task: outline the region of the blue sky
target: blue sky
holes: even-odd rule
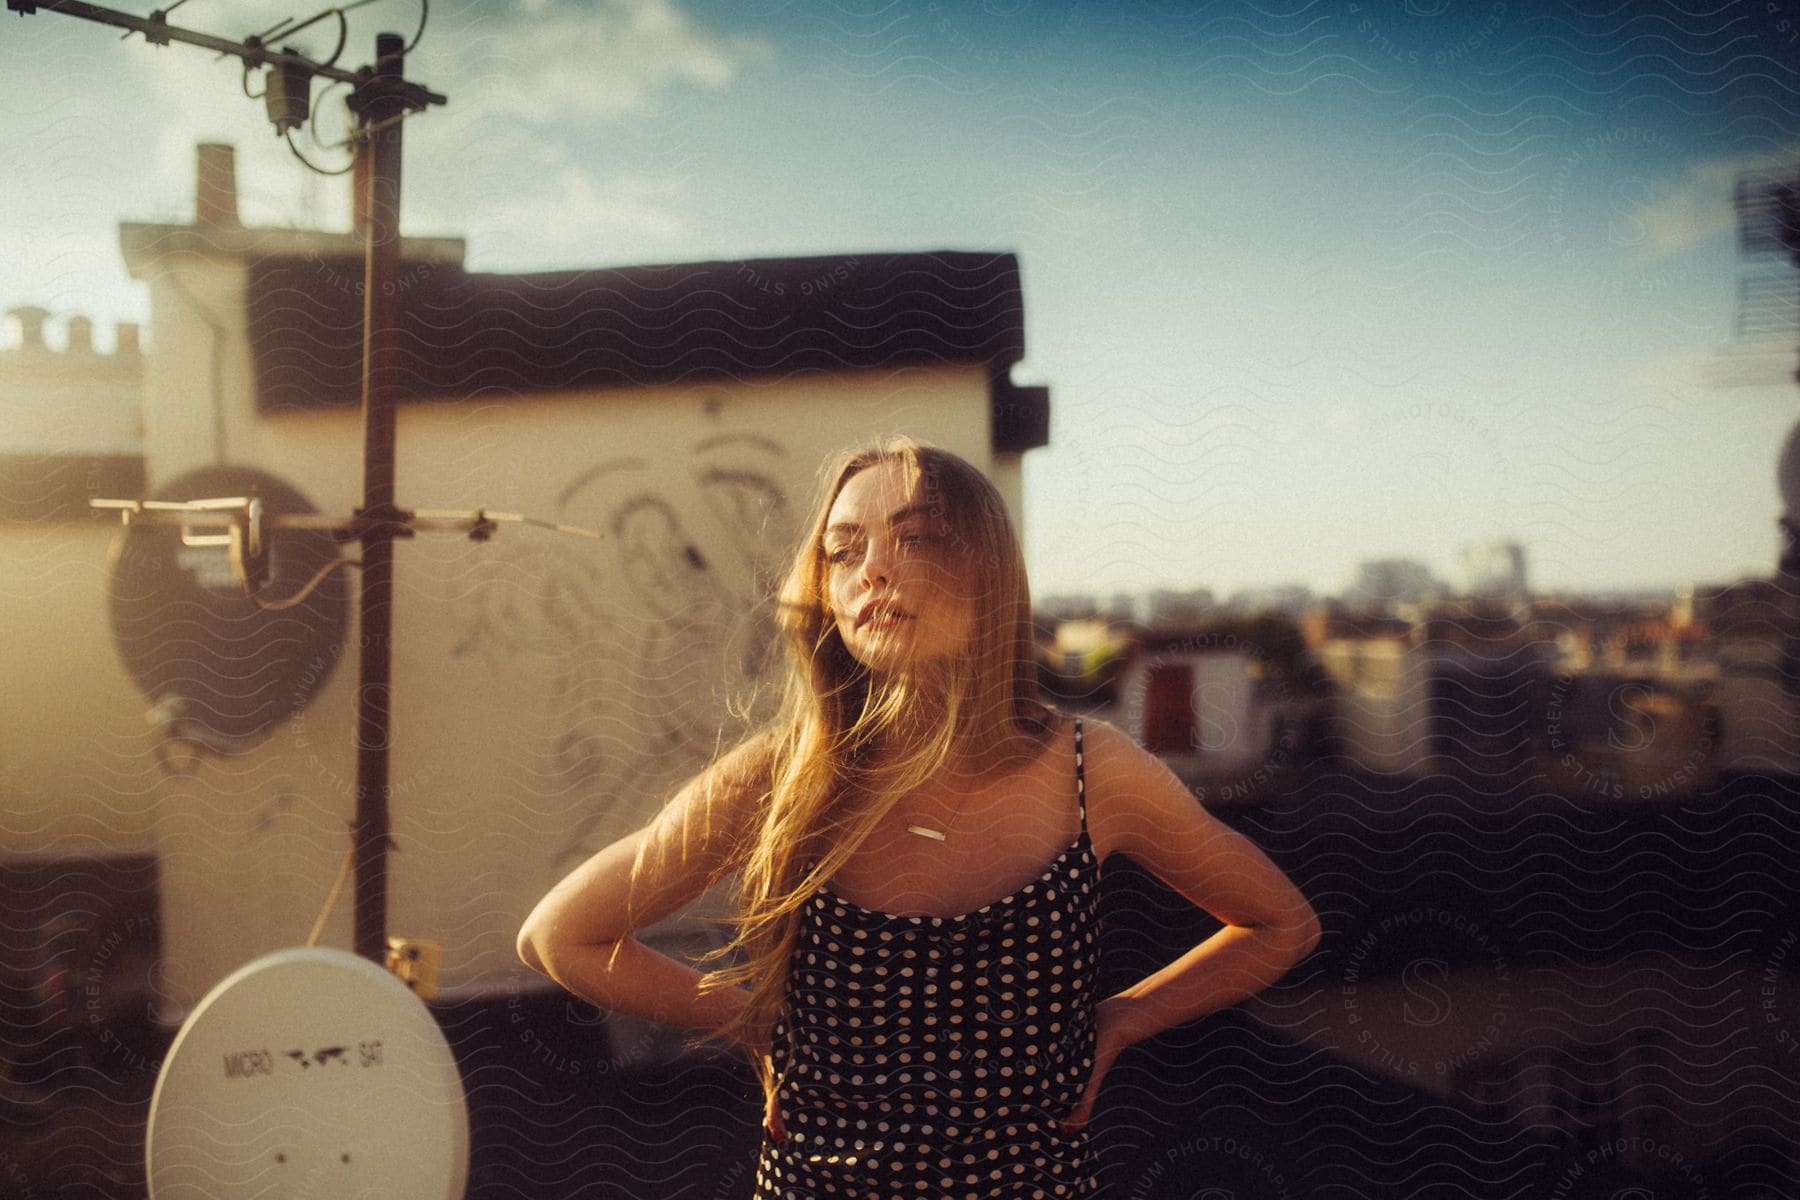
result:
[[[1052,387],[1052,445],[1027,457],[1025,528],[1036,592],[1298,583],[1337,592],[1359,560],[1407,554],[1454,578],[1458,546],[1495,537],[1524,541],[1537,585],[1597,589],[1718,581],[1770,569],[1776,555],[1774,457],[1799,408],[1792,384],[1723,388],[1709,382],[1731,337],[1738,274],[1728,190],[1742,168],[1792,158],[1800,141],[1800,18],[1760,0],[1706,6],[1536,5],[1500,0],[1181,5],[989,0],[847,4],[652,1],[437,5],[407,73],[451,98],[407,128],[406,230],[466,236],[473,269],[506,270],[890,249],[1007,249],[1021,255],[1029,353],[1014,378]],[[0,146],[12,181],[0,196],[0,303],[141,320],[145,298],[117,261],[117,220],[187,219],[194,142],[215,137],[237,143],[246,220],[343,226],[345,183],[306,174],[272,136],[232,65],[190,48],[153,49],[83,22],[45,12],[0,22]],[[248,0],[191,0],[175,22],[240,36],[299,10]],[[363,62],[378,28],[413,30],[417,9],[383,0],[353,14],[347,63]]]

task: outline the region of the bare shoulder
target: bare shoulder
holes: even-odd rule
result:
[[[1111,723],[1091,716],[1082,718],[1083,734],[1084,768],[1091,800],[1096,799],[1092,794],[1097,787],[1105,786],[1111,799],[1117,801],[1139,801],[1165,791],[1170,783],[1187,795],[1187,790],[1159,758],[1139,745],[1131,736]]]
[[[1188,788],[1159,757],[1140,746],[1127,733],[1105,720],[1083,717],[1083,765],[1091,836],[1101,860],[1117,850],[1142,858],[1174,829],[1197,834],[1218,824]]]
[[[1316,920],[1309,905],[1285,874],[1250,840],[1207,811],[1190,789],[1158,758],[1111,724],[1097,720],[1084,747],[1090,832],[1099,856],[1120,850],[1186,899],[1226,923],[1242,926],[1288,926],[1304,931],[1306,948],[1317,935]]]

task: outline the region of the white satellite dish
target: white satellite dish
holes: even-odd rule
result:
[[[179,1029],[157,1079],[149,1113],[146,1155],[150,1200],[226,1200],[233,1197],[462,1200],[467,1180],[470,1129],[463,1085],[447,1041],[426,1006],[393,975],[361,957],[333,948],[296,948],[271,953],[234,971],[203,999]]]

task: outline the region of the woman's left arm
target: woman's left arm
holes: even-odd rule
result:
[[[1096,1063],[1082,1098],[1064,1124],[1074,1129],[1088,1121],[1104,1074],[1125,1048],[1174,1026],[1248,998],[1275,982],[1316,945],[1320,929],[1314,910],[1283,872],[1254,844],[1211,815],[1162,761],[1105,722],[1094,722],[1084,741],[1084,769],[1090,830],[1100,855],[1123,852],[1189,901],[1219,919],[1225,927],[1161,969],[1096,1004]]]

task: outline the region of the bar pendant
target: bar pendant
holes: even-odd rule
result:
[[[946,840],[946,834],[942,831],[932,829],[919,825],[907,825],[907,832],[942,842]]]

